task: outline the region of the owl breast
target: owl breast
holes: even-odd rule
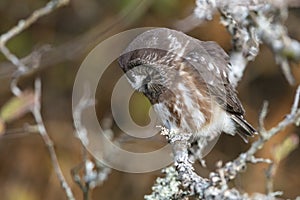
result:
[[[159,98],[159,102],[153,105],[155,111],[162,122],[168,129],[181,133],[192,133],[195,140],[201,137],[210,138],[212,139],[219,135],[223,131],[229,133],[234,133],[234,126],[230,117],[215,101],[212,96],[210,96],[205,88],[200,86],[192,80],[186,80],[186,77],[174,83],[171,89],[161,94]]]

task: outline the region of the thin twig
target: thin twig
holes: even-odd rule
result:
[[[7,44],[5,43],[26,29],[30,26],[40,18],[50,13],[52,13],[52,11],[60,7],[67,5],[69,2],[69,0],[52,0],[47,3],[46,6],[36,10],[26,19],[22,20],[20,20],[18,24],[12,28],[7,32],[6,33],[1,35],[0,38],[0,44],[1,46]]]
[[[268,101],[264,101],[263,104],[259,117],[258,123],[259,125],[258,130],[260,133],[264,132],[262,133],[266,132],[264,122],[268,112],[268,105],[269,105]]]
[[[297,92],[296,92],[293,105],[290,114],[288,115],[280,122],[274,127],[262,133],[261,134],[259,139],[253,143],[252,144],[250,148],[244,153],[240,154],[240,156],[234,160],[227,163],[226,163],[225,167],[227,172],[227,180],[233,180],[239,172],[243,171],[243,169],[246,165],[247,162],[253,163],[253,159],[256,152],[257,153],[269,139],[281,131],[286,127],[289,125],[293,124],[296,120],[300,118],[300,109],[298,108],[300,95],[300,86],[298,86]],[[264,108],[260,115],[265,115],[265,113],[267,113],[266,107],[264,104]],[[270,162],[270,160],[263,159],[259,159],[255,158],[255,160],[263,160],[267,162]],[[260,116],[260,120],[261,119],[265,118],[265,116]],[[265,130],[264,126],[262,129]]]
[[[297,114],[295,113],[299,110],[300,96],[300,84],[297,88],[295,97],[291,110],[291,114]]]
[[[16,66],[18,66],[18,71],[21,73],[25,73],[28,69],[20,60],[16,55],[12,54],[9,50],[5,45],[5,40],[2,44],[1,41],[1,37],[0,39],[0,49],[4,56]]]
[[[146,10],[149,9],[154,1],[152,0],[135,0],[123,10],[107,21],[108,20],[100,21],[89,30],[77,37],[58,46],[53,47],[50,51],[42,51],[41,54],[43,57],[39,65],[38,70],[44,70],[48,67],[53,67],[62,62],[68,60],[73,60],[83,56],[89,51],[98,43],[105,39],[108,36],[116,33],[126,29],[135,21],[148,11]],[[14,64],[11,64],[11,62],[0,62],[0,77],[9,77],[13,76],[17,72],[14,68]],[[24,64],[26,66],[32,65],[32,61],[30,59],[32,52],[25,57],[29,57],[29,60],[25,61],[21,60]],[[35,51],[40,52],[40,48]]]
[[[43,121],[41,114],[41,106],[40,102],[41,96],[41,82],[40,78],[36,78],[35,81],[35,103],[32,112],[33,115],[37,124],[37,127],[40,134],[46,145],[49,152],[53,167],[56,174],[60,182],[63,189],[64,189],[68,199],[71,200],[75,200],[74,196],[63,174],[59,164],[52,140],[51,139],[48,134]]]
[[[83,111],[89,107],[94,105],[95,103],[94,99],[91,98],[90,90],[88,85],[84,85],[84,93],[79,102],[75,107],[73,111],[74,124],[76,131],[76,135],[80,141],[82,145],[83,155],[83,162],[71,170],[71,172],[73,179],[79,186],[83,193],[83,199],[88,200],[90,197],[90,191],[95,187],[103,183],[107,178],[111,171],[111,169],[96,161],[89,160],[88,153],[86,147],[89,143],[88,135],[88,130],[84,126],[81,121]],[[80,176],[80,171],[83,170],[83,176]],[[107,127],[110,128],[112,127]]]
[[[12,28],[8,31],[0,36],[0,49],[4,56],[16,66],[18,67],[18,71],[24,74],[27,70],[28,72],[28,67],[23,64],[18,57],[11,53],[9,49],[6,47],[6,43],[11,39],[26,29],[39,19],[39,18],[53,12],[56,9],[63,6],[67,5],[69,2],[69,0],[52,0],[47,3],[46,6],[36,10],[26,19],[20,20],[17,25]]]
[[[281,70],[286,79],[290,85],[295,85],[296,82],[292,72],[291,68],[287,59],[283,58],[278,58],[280,59],[276,59],[277,63],[280,64]]]
[[[69,0],[54,0],[48,2],[45,7],[43,7],[35,11],[26,19],[20,20],[18,24],[5,33],[0,36],[0,49],[6,58],[10,61],[17,67],[17,71],[12,78],[11,85],[11,89],[12,93],[16,96],[20,96],[23,92],[18,86],[18,81],[21,76],[31,71],[26,65],[16,56],[10,52],[6,45],[7,42],[30,26],[41,17],[46,15],[50,13],[56,9],[69,3]],[[65,191],[66,195],[69,200],[75,200],[74,196],[67,182],[66,181],[59,164],[54,148],[53,143],[48,134],[43,121],[41,114],[41,102],[40,104],[41,96],[41,82],[40,78],[35,78],[35,102],[33,107],[31,111],[34,117],[37,124],[37,129],[45,143],[49,152],[53,167],[56,174],[60,182],[62,187]],[[32,68],[37,66],[31,66]]]
[[[89,107],[95,105],[95,100],[91,98],[90,90],[88,86],[89,85],[84,85],[84,94],[81,98],[79,102],[75,107],[73,113],[73,119],[76,132],[76,135],[79,139],[83,146],[88,145],[89,141],[87,135],[87,129],[83,126],[81,122],[82,112]]]
[[[271,163],[269,167],[266,171],[265,174],[266,172],[266,193],[269,194],[273,192],[274,190],[274,176],[277,166],[277,164],[273,163]]]

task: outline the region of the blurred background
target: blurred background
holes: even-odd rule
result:
[[[78,68],[91,49],[106,38],[122,31],[140,27],[163,27],[174,28],[176,23],[191,14],[195,5],[194,0],[149,0],[145,1],[135,0],[72,0],[69,5],[57,10],[51,14],[40,19],[32,26],[8,42],[8,47],[19,57],[23,57],[46,44],[50,44],[53,48],[50,52],[43,55],[40,68],[34,73],[22,78],[19,85],[23,89],[32,89],[34,77],[38,75],[42,76],[42,113],[47,130],[54,143],[58,158],[68,182],[75,194],[76,199],[82,199],[82,193],[78,186],[72,181],[70,170],[82,162],[82,148],[80,143],[74,135],[74,130],[72,118],[72,87]],[[29,114],[7,123],[0,137],[0,189],[1,199],[8,200],[67,199],[53,170],[46,146],[38,133],[27,133],[24,129],[24,124],[34,124],[34,119]],[[245,108],[247,120],[257,127],[258,116],[264,100],[268,100],[270,104],[268,116],[266,120],[266,127],[270,128],[282,119],[290,110],[296,88],[288,85],[275,61],[271,51],[266,46],[261,46],[260,52],[255,61],[250,63],[238,88],[240,98]],[[92,199],[108,199],[113,200],[124,199],[143,199],[144,194],[150,194],[152,186],[157,176],[161,176],[160,171],[141,174],[126,173],[113,170],[109,177],[103,184],[93,190]],[[300,181],[300,149],[296,148],[288,157],[281,161],[276,172],[274,182],[274,189],[284,191],[283,198],[294,198],[299,195]],[[33,11],[45,5],[48,1],[42,0],[0,0],[0,34],[5,33],[21,19],[28,17]],[[222,135],[214,149],[206,157],[207,169],[197,167],[198,173],[206,177],[209,171],[214,171],[216,162],[220,160],[225,162],[233,159],[248,148],[250,144],[246,144],[238,137],[233,137]],[[110,104],[111,92],[118,78],[122,76],[122,72],[115,61],[108,69],[104,78],[100,82],[98,88],[96,109],[100,122],[111,115]],[[201,40],[212,40],[217,42],[229,53],[231,48],[230,36],[219,21],[220,16],[216,15],[212,21],[206,22],[186,33]],[[265,192],[266,182],[266,172],[268,165],[264,164],[248,165],[247,170],[238,177],[233,183],[238,189],[251,193],[256,192]],[[5,104],[12,96],[9,85],[14,68],[0,53],[0,106]],[[132,99],[130,109],[133,119],[139,124],[144,125],[148,123],[148,115],[149,103],[141,94],[135,94]],[[272,158],[272,150],[290,134],[300,134],[300,128],[290,127],[285,130],[269,141],[259,153],[258,157]],[[300,41],[300,8],[290,8],[286,26],[291,37]],[[123,141],[124,148],[140,148],[145,151],[152,146],[160,146],[166,144],[162,138],[151,140],[133,140],[127,139]],[[298,85],[300,82],[300,65],[293,64],[292,69]],[[112,128],[116,134],[121,134],[119,129],[114,123]]]

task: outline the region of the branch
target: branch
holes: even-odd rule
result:
[[[37,124],[37,128],[48,149],[54,170],[60,182],[61,186],[65,191],[66,195],[69,200],[73,200],[75,199],[73,194],[63,174],[58,161],[54,148],[53,143],[47,132],[41,114],[41,106],[40,102],[41,96],[41,80],[38,78],[36,78],[35,83],[35,103],[32,112],[33,115]]]
[[[95,103],[94,99],[91,98],[89,87],[85,84],[84,93],[79,102],[75,107],[73,112],[74,120],[74,124],[76,132],[76,135],[80,141],[82,145],[83,153],[83,162],[78,165],[71,170],[71,172],[73,179],[79,186],[83,193],[83,199],[86,200],[90,199],[89,194],[90,190],[97,186],[102,184],[108,177],[111,171],[111,169],[99,162],[95,159],[88,159],[88,152],[85,146],[89,145],[89,140],[87,135],[88,131],[83,125],[81,121],[81,116],[84,110],[89,107],[94,105]],[[83,176],[79,176],[81,171],[83,171]]]
[[[282,71],[286,79],[290,85],[294,85],[295,81],[291,71],[290,61],[294,61],[298,62],[300,59],[300,43],[297,41],[290,38],[283,23],[287,17],[287,6],[292,5],[293,1],[284,1],[284,3],[279,1],[251,0],[242,0],[238,1],[230,0],[225,1],[221,0],[196,0],[196,7],[192,16],[191,16],[186,19],[192,23],[184,21],[176,26],[181,30],[187,31],[189,26],[192,28],[197,25],[206,20],[211,20],[217,11],[222,15],[221,21],[231,35],[233,48],[230,60],[232,67],[230,71],[229,78],[232,85],[236,87],[238,83],[241,79],[248,62],[254,60],[259,52],[259,44],[264,43],[271,49],[274,54],[276,62],[280,65]]]
[[[215,0],[196,0],[196,6],[192,18],[191,16],[186,20],[195,22],[195,18],[199,21],[189,26],[197,25],[206,20],[211,20],[214,14],[218,11],[222,17],[222,22],[226,27],[232,36],[232,40],[233,50],[231,54],[231,67],[229,73],[229,78],[232,85],[236,87],[241,79],[248,62],[254,60],[259,52],[259,44],[264,43],[271,49],[287,80],[291,85],[295,83],[290,67],[289,61],[300,61],[300,46],[299,42],[290,38],[283,23],[286,19],[287,15],[287,6],[290,1],[285,1],[285,3],[276,3],[267,2],[262,0],[254,1],[243,0],[239,1],[227,0],[229,1]],[[183,199],[188,196],[194,196],[200,199],[254,199],[259,197],[259,199],[272,199],[282,193],[269,191],[267,195],[261,194],[257,194],[251,197],[247,193],[242,194],[234,188],[230,189],[228,185],[229,181],[235,179],[237,175],[246,168],[247,163],[272,163],[270,159],[257,158],[254,156],[257,151],[262,148],[269,139],[286,127],[294,123],[300,125],[300,109],[298,108],[300,95],[300,85],[296,93],[293,106],[289,115],[270,130],[266,131],[264,124],[264,120],[267,114],[267,103],[264,103],[263,109],[259,118],[259,124],[260,138],[252,144],[248,151],[239,155],[235,160],[226,163],[223,167],[220,165],[216,172],[211,172],[208,179],[204,179],[194,172],[193,164],[194,160],[189,160],[188,150],[191,145],[185,137],[181,138],[179,136],[164,130],[161,132],[169,138],[169,142],[173,147],[175,172],[169,168],[165,170],[166,178],[159,178],[153,188],[153,194],[144,197],[147,199],[169,199],[167,198]],[[177,189],[170,190],[166,198],[157,192],[158,188],[163,189],[168,183],[175,185]],[[178,25],[186,31],[187,26],[181,21]],[[181,184],[183,191],[179,189]],[[180,182],[174,182],[174,179]]]
[[[9,40],[23,31],[31,25],[41,17],[51,13],[56,9],[67,4],[68,4],[69,0],[52,0],[47,3],[46,6],[35,11],[25,20],[20,20],[18,24],[14,27],[4,34],[0,35],[0,49],[6,58],[14,64],[17,68],[16,72],[12,78],[11,85],[11,90],[14,95],[20,97],[24,93],[18,86],[18,82],[19,78],[27,73],[31,72],[31,70],[39,65],[40,59],[41,56],[37,56],[33,66],[25,66],[23,62],[16,56],[10,52],[6,45]],[[36,122],[36,127],[48,149],[52,164],[55,172],[60,182],[61,186],[64,190],[68,199],[73,200],[75,199],[73,194],[63,174],[58,161],[57,156],[54,149],[53,143],[51,139],[48,134],[43,121],[41,113],[41,82],[40,78],[36,78],[34,84],[35,84],[34,103],[31,112]]]
[[[260,138],[255,142],[251,146],[246,152],[239,155],[239,157],[232,161],[227,162],[223,167],[219,167],[216,172],[211,172],[208,180],[196,174],[193,165],[193,160],[189,160],[188,148],[190,147],[189,139],[191,134],[177,134],[162,127],[162,135],[166,136],[173,148],[174,160],[174,166],[168,168],[163,171],[167,176],[164,178],[158,178],[153,188],[153,191],[151,195],[146,195],[145,199],[149,200],[168,199],[184,199],[188,196],[194,196],[201,199],[213,199],[217,198],[224,199],[239,199],[237,200],[255,199],[257,195],[262,199],[274,198],[276,196],[282,194],[279,192],[275,192],[269,191],[268,195],[261,194],[256,194],[251,197],[246,193],[242,194],[234,188],[229,188],[228,183],[231,180],[235,179],[238,174],[245,170],[247,163],[265,163],[272,164],[272,161],[268,159],[258,158],[254,156],[257,151],[261,149],[268,140],[275,135],[291,124],[298,123],[300,119],[300,110],[299,106],[300,92],[300,86],[298,86],[290,114],[289,114],[273,128],[267,131],[266,130],[263,122],[266,116],[267,110],[267,103],[264,104],[259,120],[260,127]],[[165,191],[163,194],[156,191],[161,190]],[[179,189],[182,185],[183,190]]]
[[[46,6],[39,9],[35,11],[26,19],[20,20],[17,25],[12,28],[8,31],[0,36],[0,49],[4,56],[16,66],[17,66],[20,73],[24,73],[30,69],[22,63],[19,58],[10,52],[8,48],[6,47],[6,43],[11,39],[26,29],[43,16],[44,16],[51,13],[56,9],[66,5],[69,3],[69,0],[52,0],[47,3]]]
[[[131,25],[135,21],[141,17],[153,3],[153,0],[136,0],[131,3],[123,10],[119,13],[116,13],[116,15],[106,20],[102,20],[97,24],[83,34],[77,37],[58,46],[52,47],[45,50],[44,47],[39,48],[35,50],[26,56],[25,60],[20,59],[23,64],[28,67],[34,63],[34,57],[37,51],[43,59],[40,59],[39,67],[34,70],[44,70],[48,67],[53,66],[64,61],[72,60],[77,59],[84,55],[94,47],[98,43],[105,39],[109,36],[117,33],[125,29]],[[11,64],[11,62],[0,62],[0,76],[11,77],[16,74],[18,70],[14,70],[14,64]]]
[[[260,137],[258,140],[253,143],[247,152],[240,154],[240,156],[233,161],[227,162],[224,167],[219,170],[225,171],[225,178],[226,182],[235,178],[238,173],[242,172],[245,168],[247,163],[257,163],[257,161],[271,164],[271,161],[267,159],[262,159],[257,160],[254,156],[257,151],[261,149],[268,140],[288,126],[297,122],[300,118],[300,108],[298,107],[299,103],[300,93],[300,86],[298,86],[291,111],[285,118],[274,127],[266,132],[264,127],[261,128]],[[261,113],[260,121],[263,121],[265,117],[267,112],[267,107],[264,103],[263,109]],[[216,177],[217,175],[220,180],[221,176],[211,172],[211,177]],[[261,122],[261,126],[264,126]]]

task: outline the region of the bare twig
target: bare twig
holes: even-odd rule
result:
[[[41,114],[41,106],[40,102],[41,96],[41,82],[40,78],[36,78],[35,83],[35,103],[32,112],[33,115],[37,124],[37,128],[48,149],[52,164],[56,174],[60,182],[63,189],[64,189],[68,199],[70,200],[74,200],[75,199],[73,194],[63,174],[58,161],[54,148],[53,143],[47,132]]]
[[[40,52],[42,58],[38,67],[37,70],[44,70],[48,67],[52,67],[61,62],[71,60],[77,59],[84,55],[94,47],[98,43],[105,39],[110,35],[117,33],[125,29],[136,20],[140,18],[141,15],[145,14],[147,9],[151,6],[154,1],[152,0],[135,0],[129,4],[126,8],[119,13],[107,20],[99,21],[99,24],[94,25],[91,29],[87,31],[83,34],[60,45],[52,48],[42,52],[40,48],[30,53],[27,57],[26,61],[21,59],[22,63],[26,66],[31,66],[32,60],[30,59],[35,59],[33,55],[36,52]],[[16,74],[16,70],[14,68],[14,64],[11,64],[11,62],[0,62],[0,77],[10,77]]]
[[[60,7],[67,5],[69,2],[69,0],[51,0],[53,1],[49,1],[46,6],[39,9],[33,12],[27,19],[19,21],[18,25],[17,25],[4,34],[3,33],[0,37],[0,42],[1,46],[4,46],[8,40],[9,40],[30,26],[40,18],[50,13],[52,13],[52,11]]]
[[[9,60],[16,66],[18,66],[18,71],[21,73],[23,73],[27,71],[28,69],[20,60],[18,57],[11,53],[7,47],[5,46],[5,42],[4,40],[1,44],[2,35],[0,38],[0,49],[4,56]]]
[[[291,114],[294,115],[298,112],[296,111],[299,111],[300,95],[300,86],[298,86],[296,92],[295,98],[291,109]]]
[[[268,140],[286,127],[294,123],[300,118],[300,108],[298,108],[299,103],[300,89],[300,85],[297,90],[292,108],[290,114],[288,115],[280,122],[274,127],[267,131],[263,132],[261,132],[260,138],[252,144],[248,151],[244,153],[240,154],[238,158],[233,161],[226,163],[225,168],[224,166],[227,175],[226,180],[231,180],[235,178],[238,173],[242,171],[245,167],[247,162],[253,163],[254,154],[263,147],[263,146]],[[264,106],[264,108],[262,112],[261,111],[261,115],[265,115],[266,111],[266,106]],[[265,116],[259,116],[262,120]],[[270,160],[264,160],[268,163],[269,162],[270,164]],[[261,130],[265,130],[264,126]]]
[[[36,21],[43,16],[53,12],[55,9],[68,4],[69,0],[52,0],[47,3],[46,6],[39,9],[33,12],[28,18],[24,20],[20,20],[18,24],[5,33],[0,36],[0,49],[4,56],[16,66],[17,70],[12,79],[11,84],[11,89],[12,93],[16,96],[20,96],[23,92],[18,86],[18,81],[21,76],[31,71],[32,68],[36,67],[39,63],[40,57],[38,58],[38,62],[30,68],[23,63],[19,58],[10,52],[6,45],[7,42],[30,26]],[[64,190],[68,199],[73,200],[75,199],[73,194],[63,174],[58,161],[57,156],[54,149],[53,143],[51,139],[48,134],[43,121],[41,113],[41,82],[40,78],[35,78],[35,95],[33,108],[31,110],[32,113],[36,122],[37,129],[45,143],[49,152],[53,167],[56,174],[60,182],[61,186]]]
[[[76,105],[74,109],[73,114],[74,125],[76,130],[76,134],[79,139],[83,145],[88,145],[89,141],[88,142],[87,132],[86,128],[82,125],[81,120],[81,116],[83,111],[87,108],[94,105],[95,103],[94,98],[93,100],[90,96],[89,86],[85,85],[84,94],[81,98],[78,104],[79,105]]]
[[[264,122],[268,112],[268,105],[269,105],[268,101],[264,101],[263,104],[259,117],[258,123],[259,125],[258,130],[261,134],[262,133],[266,132]]]
[[[88,131],[83,125],[81,121],[81,116],[83,111],[87,108],[95,104],[94,99],[92,99],[88,85],[85,85],[84,94],[81,98],[79,102],[75,107],[73,113],[74,120],[74,124],[76,131],[77,136],[81,142],[83,151],[83,162],[71,170],[71,172],[73,179],[79,186],[83,193],[83,199],[88,200],[90,195],[89,196],[90,190],[97,186],[102,184],[107,178],[111,171],[111,169],[105,166],[98,161],[89,159],[88,153],[85,146],[89,144],[88,135],[87,137]],[[80,171],[83,170],[83,177],[80,176]]]
[[[39,19],[39,18],[53,12],[56,9],[63,6],[67,5],[69,2],[69,0],[52,0],[47,3],[46,6],[34,11],[27,19],[21,20],[18,23],[18,24],[5,33],[0,36],[0,47],[1,51],[5,56],[7,59],[11,61],[14,65],[18,67],[19,72],[23,73],[26,71],[28,71],[28,67],[27,67],[21,62],[19,58],[10,52],[8,48],[6,47],[6,43],[11,39],[26,29]]]
[[[277,164],[273,163],[272,163],[266,171],[265,174],[266,172],[266,193],[268,194],[273,192],[274,190],[274,176],[277,166]]]

